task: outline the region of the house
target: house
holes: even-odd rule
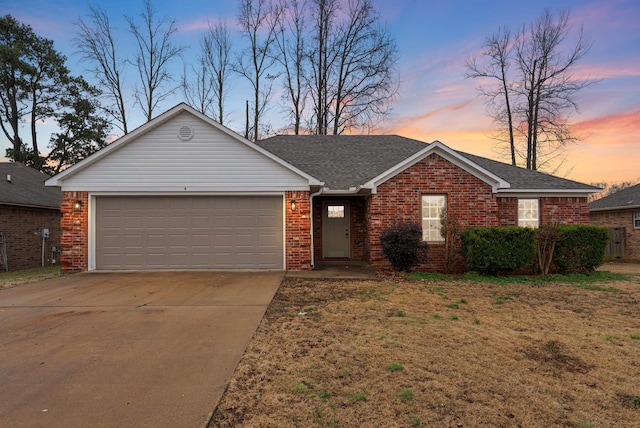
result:
[[[640,183],[627,188],[590,203],[590,219],[592,224],[610,228],[610,240],[607,252],[608,258],[615,259],[635,260],[640,261]]]
[[[61,194],[60,189],[45,187],[45,182],[50,176],[19,163],[3,162],[0,165],[0,270],[18,270],[54,264],[58,263],[60,240],[60,210]]]
[[[67,270],[222,268],[227,269],[311,269],[316,263],[329,260],[362,260],[381,267],[386,263],[378,240],[383,230],[397,222],[412,220],[423,225],[424,239],[430,243],[428,270],[443,268],[444,246],[439,230],[443,209],[458,217],[462,226],[536,225],[547,223],[589,223],[587,196],[598,188],[455,151],[438,141],[430,144],[398,136],[280,136],[253,143],[182,103],[46,182],[62,189],[63,264]]]

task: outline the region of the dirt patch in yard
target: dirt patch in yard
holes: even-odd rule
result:
[[[638,427],[640,411],[640,276],[629,276],[629,280],[590,285],[589,289],[569,284],[519,285],[497,285],[465,281],[329,281],[305,279],[286,279],[264,317],[213,416],[210,427],[324,426],[333,427],[383,426],[388,427],[431,426],[454,427],[500,426],[504,427],[537,426],[582,427],[597,426]]]

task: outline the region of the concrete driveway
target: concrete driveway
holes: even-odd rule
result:
[[[181,272],[81,273],[0,291],[0,426],[15,427],[190,427],[205,426],[283,277],[283,272],[198,272]]]

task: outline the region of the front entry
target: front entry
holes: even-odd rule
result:
[[[323,254],[323,258],[350,258],[350,225],[349,202],[345,201],[331,202],[333,201],[324,201],[323,206],[322,238]]]

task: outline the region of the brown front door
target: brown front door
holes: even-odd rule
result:
[[[333,202],[327,201],[323,203],[323,222],[322,226],[323,240],[323,258],[350,258],[350,226],[349,203],[345,201]]]

